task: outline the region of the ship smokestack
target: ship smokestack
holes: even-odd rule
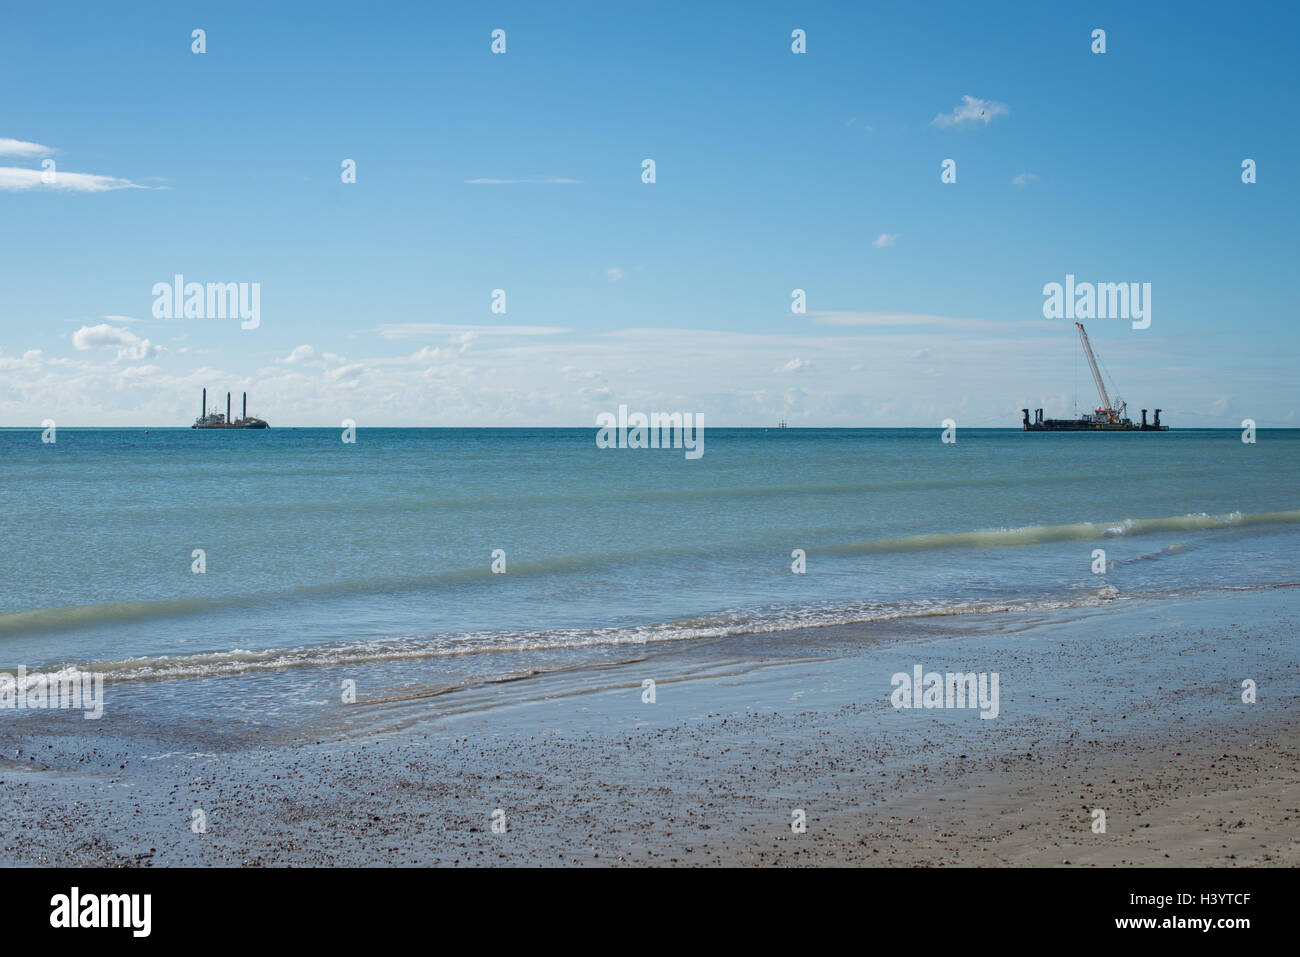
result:
[[[202,405],[201,414],[200,418],[206,416],[206,388],[204,388],[203,391]]]
[[[1030,425],[1029,416],[1029,409],[1025,408],[1026,409],[1022,409],[1023,417],[1023,424],[1026,428]]]
[[[1142,408],[1141,413],[1141,424],[1144,429],[1147,427],[1147,410]]]
[[[247,420],[247,394],[245,391],[243,394],[243,405],[242,418]]]
[[[230,421],[231,401],[231,394],[229,391],[227,394],[227,408],[226,423],[229,424],[231,420]]]
[[[1154,409],[1154,424],[1158,428],[1160,424],[1160,417],[1161,409]]]

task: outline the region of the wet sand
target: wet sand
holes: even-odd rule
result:
[[[64,713],[0,716],[0,863],[26,865],[830,865],[1295,866],[1300,859],[1300,679],[1295,668],[1300,590],[1292,588],[1107,603],[1081,611],[1015,613],[841,627],[640,648],[611,663],[554,654],[551,670],[436,694],[420,689],[418,673],[401,689],[370,687],[365,670],[305,669],[225,681],[230,705],[186,724],[158,719],[157,695],[186,695],[185,680],[110,687],[101,721]],[[890,704],[891,676],[920,664],[926,670],[999,673],[999,715],[990,721],[971,709],[896,709]],[[305,715],[262,702],[269,681],[322,703]],[[333,704],[344,678],[359,682],[356,704]],[[1250,678],[1259,688],[1255,704],[1241,701],[1241,681]],[[1093,832],[1093,809],[1106,811],[1106,833]],[[646,679],[655,681],[655,702],[644,701]],[[802,809],[806,831],[790,826]]]

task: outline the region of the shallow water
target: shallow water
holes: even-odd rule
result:
[[[965,429],[947,446],[937,430],[706,430],[704,457],[688,460],[681,450],[599,449],[592,430],[361,429],[355,445],[341,443],[339,430],[60,430],[55,445],[41,445],[39,430],[0,430],[0,669],[91,667],[114,679],[251,672],[294,664],[329,664],[579,647],[612,648],[703,636],[752,634],[800,626],[1006,607],[1057,607],[1095,602],[1099,593],[1138,596],[1293,582],[1300,531],[1300,431],[1263,431],[1251,446],[1235,430],[1096,435]],[[806,551],[806,574],[791,573],[794,549]],[[192,573],[193,549],[205,550],[206,573]],[[493,550],[505,551],[506,574],[491,572]],[[1097,547],[1106,550],[1107,573],[1092,573]],[[475,658],[477,674],[495,671],[489,654]]]

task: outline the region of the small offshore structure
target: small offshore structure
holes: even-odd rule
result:
[[[1160,417],[1161,409],[1154,409],[1154,420],[1148,424],[1146,408],[1141,410],[1141,423],[1135,423],[1126,416],[1127,403],[1117,396],[1115,404],[1107,393],[1099,367],[1082,323],[1076,321],[1075,324],[1101,400],[1101,406],[1091,414],[1083,414],[1077,419],[1043,419],[1043,409],[1036,409],[1034,421],[1030,422],[1029,409],[1022,409],[1024,431],[1168,431],[1169,427],[1161,424]]]
[[[206,404],[206,387],[203,391],[202,406],[202,414],[195,421],[191,428],[200,429],[266,429],[270,426],[265,420],[255,417],[249,417],[247,413],[247,393],[243,392],[243,414],[239,420],[231,420],[231,393],[227,392],[227,407],[224,416],[218,409],[208,410]]]

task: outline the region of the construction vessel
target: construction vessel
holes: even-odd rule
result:
[[[1024,431],[1168,431],[1168,426],[1161,425],[1160,418],[1161,409],[1155,409],[1153,422],[1148,423],[1146,409],[1141,409],[1141,423],[1134,423],[1126,414],[1127,404],[1117,395],[1113,401],[1106,390],[1101,373],[1082,323],[1075,322],[1079,337],[1100,397],[1101,405],[1091,414],[1083,414],[1077,419],[1043,419],[1043,409],[1036,409],[1034,420],[1030,421],[1030,409],[1022,409]]]
[[[208,410],[206,403],[206,389],[203,389],[202,412],[191,427],[197,429],[266,429],[270,426],[265,420],[255,417],[249,417],[247,413],[247,392],[243,393],[243,414],[239,420],[231,420],[231,393],[227,392],[227,407],[224,416],[218,409]]]

